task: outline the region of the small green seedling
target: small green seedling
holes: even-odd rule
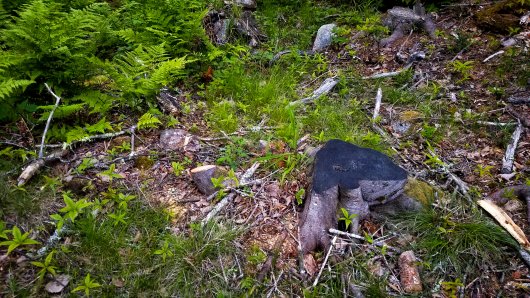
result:
[[[171,251],[169,247],[169,243],[166,241],[164,241],[164,242],[161,249],[156,250],[154,253],[156,255],[161,255],[164,262],[165,262],[166,258],[166,257],[170,256],[169,257],[173,256],[173,252]]]
[[[491,168],[492,170],[493,166],[486,165],[486,166],[479,164],[476,167],[475,171],[481,178],[487,176],[487,177],[491,177],[492,176],[491,172]]]
[[[303,189],[299,189],[296,193],[295,196],[297,204],[297,205],[301,205],[303,203],[303,199],[305,195],[305,189],[301,188]]]
[[[113,219],[114,221],[113,225],[116,226],[121,223],[122,224],[126,224],[126,221],[125,221],[127,213],[123,210],[121,210],[115,213],[111,213],[110,212],[109,217]]]
[[[339,218],[340,221],[344,221],[345,225],[346,225],[346,229],[348,229],[354,218],[357,217],[357,214],[349,214],[347,210],[344,208],[342,208],[340,209],[343,215],[341,218]]]
[[[93,289],[100,287],[101,287],[101,285],[90,278],[90,274],[88,273],[85,278],[82,285],[79,286],[72,290],[72,293],[80,291],[84,291],[86,296],[88,297],[90,294],[90,290]]]
[[[33,261],[31,264],[37,267],[41,268],[41,269],[38,273],[39,279],[43,279],[47,272],[54,276],[56,275],[56,271],[57,267],[52,265],[51,264],[53,260],[53,257],[54,251],[53,251],[47,255],[44,261],[44,262]]]
[[[8,239],[7,233],[10,232],[11,232],[11,230],[7,230],[6,227],[5,222],[1,221],[0,222],[0,238]]]
[[[30,238],[29,237],[29,232],[22,234],[19,228],[15,226],[14,226],[12,230],[11,231],[13,238],[12,240],[8,240],[6,241],[0,242],[0,246],[8,246],[8,249],[7,254],[9,255],[12,251],[20,246],[25,245],[39,244],[41,243],[37,241]]]
[[[110,169],[105,170],[98,174],[100,176],[104,176],[108,177],[111,183],[114,178],[119,179],[123,179],[123,176],[119,174],[115,173],[114,174],[115,168],[115,164],[111,164],[109,168]]]
[[[91,203],[86,201],[86,199],[81,199],[77,201],[73,201],[67,194],[63,194],[63,199],[66,205],[66,206],[60,209],[59,211],[63,213],[65,213],[64,218],[68,218],[72,220],[72,223],[80,213],[82,213],[83,209],[93,204]]]

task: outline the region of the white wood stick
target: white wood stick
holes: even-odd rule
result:
[[[510,144],[508,144],[505,155],[503,158],[503,164],[501,169],[501,173],[503,174],[507,174],[512,173],[515,153],[523,128],[523,127],[520,121],[518,119],[518,124],[515,130],[512,135]]]
[[[317,276],[314,281],[313,286],[314,288],[318,283],[319,279],[325,267],[332,250],[335,243],[338,237],[336,236],[334,236],[331,242],[331,244],[328,250],[324,260],[322,264],[319,272]]]
[[[355,234],[346,232],[331,228],[330,230],[329,228],[329,233],[336,235],[345,236],[349,238],[354,239],[365,241],[366,241],[366,238],[362,236]],[[389,249],[396,252],[400,252],[400,250],[399,249],[388,245],[381,241],[373,241],[372,245],[374,245],[380,247],[386,246]]]
[[[490,60],[495,57],[504,53],[504,50],[501,50],[489,56],[483,60],[483,64],[484,63]]]
[[[61,98],[54,93],[48,85],[49,84],[45,83],[45,86],[50,94],[55,97],[56,101],[55,105],[54,106],[49,115],[43,134],[38,156],[39,159],[43,158],[43,154],[45,139],[52,117],[60,102]]]
[[[482,121],[477,121],[476,123],[478,124],[492,126],[512,126],[518,124],[514,122],[509,122],[503,123],[505,122],[500,122]]]
[[[375,106],[373,116],[373,120],[374,120],[378,117],[380,109],[382,98],[382,90],[380,86],[377,91],[376,97],[375,100]]]
[[[308,97],[292,102],[288,105],[293,106],[300,104],[306,104],[311,102],[323,95],[329,93],[339,81],[337,77],[331,77],[333,78],[328,78],[320,85],[321,86],[314,91],[313,91],[312,95]]]

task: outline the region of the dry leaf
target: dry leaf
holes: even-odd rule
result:
[[[318,271],[318,266],[312,254],[305,254],[304,257],[303,261],[304,267],[307,272],[310,276],[314,276]]]
[[[122,278],[116,277],[112,277],[112,284],[117,287],[120,288],[122,288],[125,284],[124,280]]]

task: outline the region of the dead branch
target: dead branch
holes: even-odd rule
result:
[[[52,117],[60,102],[61,98],[54,93],[48,85],[46,82],[45,85],[49,93],[56,98],[56,102],[49,115],[47,121],[43,134],[41,144],[39,151],[38,158],[41,159],[43,158],[43,154],[45,139]]]
[[[136,125],[134,125],[130,127],[129,132],[131,136],[131,151],[129,155],[129,158],[131,158],[135,156],[135,133]]]
[[[523,93],[522,95],[512,95],[506,100],[510,103],[515,104],[530,104],[530,95],[526,94],[526,97]]]
[[[202,227],[203,226],[216,215],[226,206],[233,200],[237,193],[235,188],[229,188],[230,193],[223,198],[207,215],[201,222]],[[238,187],[248,185],[252,183],[257,180],[251,181],[249,180],[254,174],[260,164],[256,162],[248,169],[238,178],[240,182]]]
[[[530,243],[522,230],[518,225],[514,223],[510,216],[501,208],[494,203],[493,201],[489,200],[480,200],[476,202],[493,217],[526,251],[530,250]]]
[[[376,97],[375,100],[375,106],[373,116],[373,120],[375,120],[378,116],[380,109],[382,98],[382,90],[380,86],[377,91]]]
[[[504,50],[501,50],[489,56],[483,60],[483,64],[484,63],[490,60],[495,57],[504,53]]]
[[[337,236],[334,236],[331,242],[331,244],[327,252],[324,260],[322,264],[318,274],[314,281],[312,286],[315,287],[318,283],[320,277],[326,265],[332,250],[335,243],[337,239]]]
[[[362,236],[355,234],[342,231],[335,229],[329,229],[329,233],[336,235],[345,236],[350,238],[351,239],[366,241],[366,238]],[[399,253],[401,252],[401,250],[395,247],[387,245],[387,244],[381,241],[374,241],[370,244],[379,247],[386,247],[390,250]]]
[[[512,173],[515,153],[517,146],[519,140],[523,129],[522,125],[520,121],[518,121],[518,123],[517,127],[513,133],[511,138],[511,142],[508,144],[505,155],[503,158],[503,162],[501,170],[501,173],[504,174]]]
[[[499,126],[501,127],[506,126],[510,126],[517,125],[517,123],[513,122],[505,122],[507,123],[499,122],[481,121],[477,121],[476,123],[478,124],[490,126]]]
[[[47,157],[37,159],[32,162],[26,166],[22,172],[17,180],[18,184],[16,185],[20,186],[24,185],[28,181],[47,163],[57,160],[67,155],[68,151],[69,150],[63,149],[57,150],[46,156]]]
[[[335,77],[331,77],[333,78],[328,78],[314,91],[313,92],[311,96],[298,100],[290,103],[289,106],[294,106],[300,104],[306,104],[311,102],[317,99],[321,96],[326,94],[330,92],[339,81],[339,79]]]

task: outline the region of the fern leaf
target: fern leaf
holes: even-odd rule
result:
[[[84,110],[85,106],[85,104],[81,103],[80,104],[62,105],[58,106],[54,113],[53,118],[57,119],[61,119],[66,118],[77,112]],[[46,106],[39,106],[39,109],[46,111],[40,116],[39,121],[46,121],[54,107],[54,105],[48,105]]]
[[[85,129],[90,133],[92,134],[97,133],[104,133],[107,131],[112,131],[112,125],[104,118],[101,119],[101,120],[96,123],[92,125],[86,125]]]
[[[12,95],[19,89],[24,89],[31,84],[35,82],[31,80],[15,80],[10,78],[5,81],[1,82],[0,83],[0,100]]]
[[[152,114],[148,112],[147,112],[140,117],[138,121],[137,126],[138,129],[149,128],[154,128],[158,127],[161,123],[161,121]]]

